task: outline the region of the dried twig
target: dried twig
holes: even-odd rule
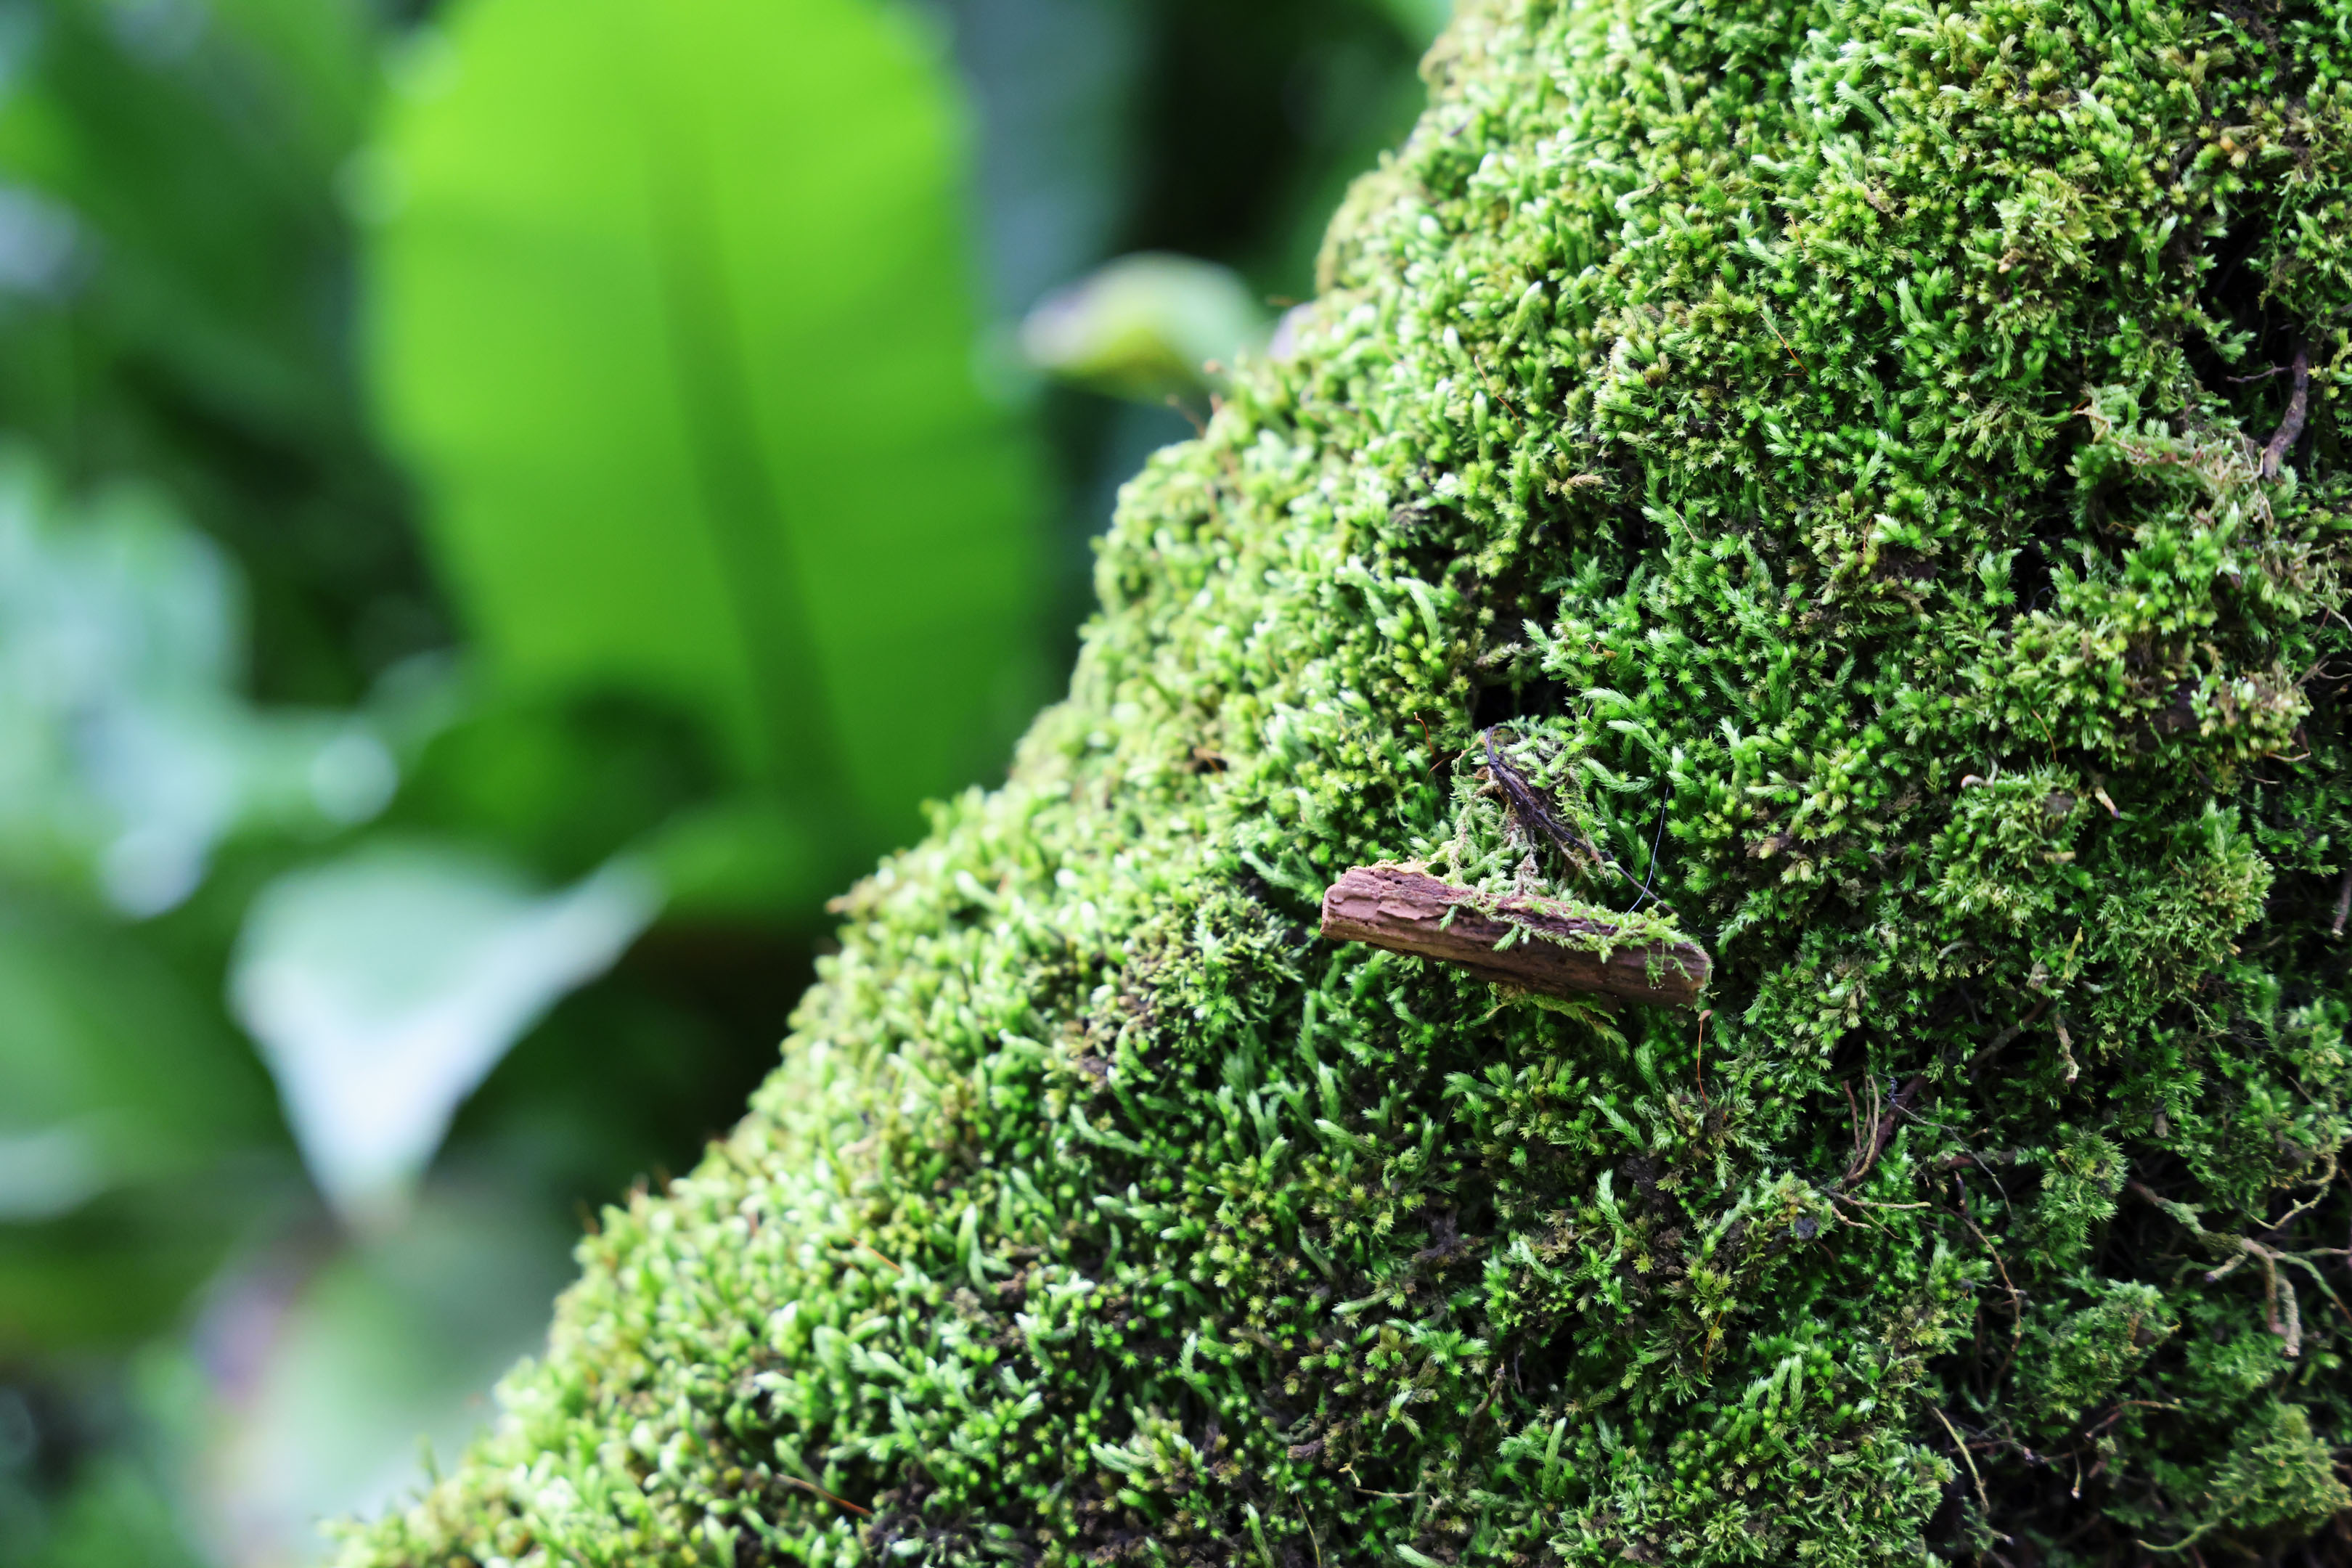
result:
[[[2281,424],[2263,451],[2260,471],[2262,479],[2275,480],[2289,453],[2302,435],[2307,418],[2310,369],[2307,345],[2298,342],[2290,366],[2293,382],[2289,401]]]
[[[2326,1288],[2316,1268],[2292,1254],[2275,1250],[2244,1236],[2207,1230],[2194,1207],[2163,1198],[2137,1179],[2126,1184],[2128,1193],[2160,1210],[2207,1246],[2231,1250],[2231,1254],[2203,1277],[2209,1284],[2226,1277],[2251,1257],[2263,1272],[2266,1328],[2283,1340],[2283,1354],[2290,1359],[2299,1358],[2302,1342],[2299,1305],[2291,1283],[2278,1268],[2282,1261],[2299,1263]]]
[[[1704,1037],[1706,1026],[1714,1014],[1712,1008],[1699,1012],[1697,1022],[1697,1032],[1695,1060],[1695,1079],[1703,1111],[1710,1109],[1704,1085]]]
[[[1841,1189],[1854,1187],[1869,1173],[1892,1133],[1898,1116],[1903,1113],[1926,1083],[1926,1073],[1915,1076],[1889,1099],[1886,1110],[1872,1122],[1866,1148],[1857,1140],[1858,1156],[1837,1184]]]
[[[1990,1060],[2031,1027],[2050,1005],[2050,998],[2045,997],[2020,1020],[2004,1030],[1970,1059],[1967,1068],[1971,1076],[1981,1069]]]
[[[1963,1223],[1994,1261],[2003,1286],[2009,1296],[2012,1321],[2012,1337],[2011,1345],[1992,1380],[1996,1386],[2006,1377],[2021,1346],[2024,1298],[2011,1279],[2001,1255],[1968,1213],[1966,1193],[1963,1185],[1960,1215]]]
[[[1488,775],[1504,790],[1515,816],[1527,828],[1544,837],[1572,864],[1579,864],[1579,849],[1635,887],[1643,887],[1613,857],[1606,854],[1557,814],[1517,769],[1503,756],[1495,742],[1492,728],[1483,732]]]
[[[775,1479],[789,1486],[794,1487],[836,1505],[864,1518],[872,1518],[872,1510],[839,1497],[813,1483],[790,1475],[779,1475]]]
[[[900,1265],[880,1252],[861,1237],[852,1237],[851,1241],[854,1247],[866,1253],[896,1273],[903,1272]]]
[[[1984,1484],[1969,1449],[1949,1419],[1940,1408],[1930,1406],[1931,1411],[1944,1426],[1969,1470],[1974,1484],[1984,1522],[1989,1529],[1993,1517]]]

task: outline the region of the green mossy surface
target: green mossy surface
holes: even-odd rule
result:
[[[353,1534],[348,1568],[429,1563],[1862,1563],[1949,1557],[2053,1564],[2344,1559],[2337,1444],[2352,1436],[2346,943],[2329,933],[2347,859],[2346,518],[2337,394],[2352,363],[2352,12],[2341,1],[2203,8],[2117,0],[1673,4],[1472,4],[1432,56],[1433,107],[1407,146],[1349,197],[1294,349],[1245,373],[1202,439],[1160,455],[1124,494],[1071,698],[1039,720],[1003,789],[963,798],[845,902],[849,923],[752,1113],[693,1175],[607,1213],[543,1355],[506,1385],[507,1424],[415,1508]],[[1648,878],[1660,920],[1714,954],[1711,1014],[1539,1008],[1440,966],[1317,939],[1317,896],[1346,867],[1388,858],[1622,910]],[[1488,723],[1591,841],[1573,854],[1528,837],[1478,776]],[[2313,367],[2308,431],[2264,477],[2299,342]]]

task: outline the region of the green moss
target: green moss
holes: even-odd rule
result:
[[[2152,1285],[2097,1279],[2086,1285],[2089,1304],[2072,1308],[2058,1302],[2044,1304],[2027,1318],[2019,1342],[2015,1377],[2020,1414],[2047,1435],[2063,1440],[2073,1429],[2113,1406],[2121,1388],[2151,1350],[2176,1331],[2166,1318],[2163,1293]]]
[[[1773,4],[1473,4],[1432,56],[1433,108],[1407,146],[1349,195],[1295,353],[1249,368],[1202,440],[1161,453],[1128,489],[1098,568],[1102,604],[1067,701],[1039,720],[1003,789],[961,799],[844,903],[844,938],[750,1117],[692,1176],[607,1213],[543,1357],[508,1383],[506,1426],[415,1509],[355,1534],[349,1568],[432,1563],[1869,1563],[1977,1552],[2059,1565],[2273,1554],[2347,1504],[2330,1451],[2347,1436],[2346,945],[2331,933],[2347,832],[2346,500],[2337,395],[2352,356],[2352,276],[2340,258],[2352,173],[2352,17],[2340,0],[2208,11],[2126,0]],[[1425,962],[1320,942],[1315,900],[1350,864],[1440,859],[1470,884],[1626,910],[1647,882],[1658,922],[1711,951],[1710,1014],[1544,1010]],[[1475,775],[1496,721],[1584,843],[1529,841]],[[2312,367],[2308,430],[2269,464],[2298,342]]]

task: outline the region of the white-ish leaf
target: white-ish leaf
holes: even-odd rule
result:
[[[457,1107],[512,1045],[561,996],[605,970],[656,914],[661,895],[650,876],[631,861],[615,862],[563,893],[538,895],[499,861],[443,847],[382,843],[330,864],[291,872],[264,889],[249,909],[232,967],[231,1001],[277,1079],[287,1113],[315,1180],[346,1222],[377,1229],[399,1218]]]

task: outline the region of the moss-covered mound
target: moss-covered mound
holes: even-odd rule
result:
[[[1068,700],[1038,721],[1005,788],[963,799],[845,903],[850,923],[753,1113],[693,1176],[606,1215],[542,1360],[511,1379],[508,1424],[415,1510],[355,1535],[349,1565],[1159,1562],[1208,1564],[1870,1563],[1978,1555],[2008,1563],[2348,1560],[2336,1444],[2352,1437],[2347,1014],[2346,481],[2336,396],[2352,364],[2352,9],[2345,1],[1952,0],[1491,1],[1471,5],[1431,58],[1433,106],[1406,148],[1349,197],[1293,347],[1246,372],[1202,439],[1160,455],[1128,490],[1100,563],[1102,605]],[[1410,858],[1461,883],[1628,910],[1714,956],[1706,1012],[1538,1004],[1438,964],[1319,940],[1317,898],[1343,868]],[[1564,826],[1533,831],[1481,734]]]

